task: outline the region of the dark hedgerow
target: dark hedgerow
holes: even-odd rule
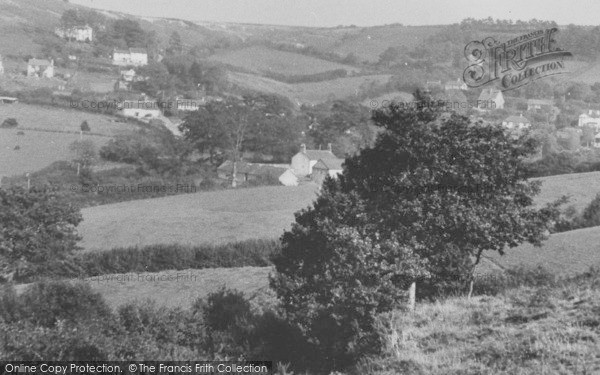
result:
[[[82,253],[75,256],[66,261],[52,261],[41,266],[33,273],[16,281],[23,282],[29,282],[41,278],[60,278],[89,277],[115,273],[144,272],[156,272],[167,270],[197,269],[222,267],[226,268],[251,266],[258,267],[272,266],[271,257],[280,252],[280,245],[278,241],[274,240],[249,240],[219,245],[208,244],[197,246],[189,246],[176,244],[166,245],[154,245],[143,247],[116,248],[112,250]]]

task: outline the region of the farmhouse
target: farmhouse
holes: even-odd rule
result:
[[[54,60],[37,59],[33,58],[28,61],[27,72],[27,76],[30,77],[46,78],[50,78],[54,77]]]
[[[469,88],[468,87],[464,81],[463,82],[460,78],[455,81],[449,81],[444,84],[444,89],[445,91],[452,90],[466,90]]]
[[[313,167],[313,180],[319,184],[323,182],[327,176],[336,177],[342,173],[342,168],[343,160],[335,158],[330,158],[326,159],[320,159]]]
[[[148,64],[148,59],[147,50],[140,48],[130,48],[127,50],[114,49],[113,54],[113,65],[126,66],[143,66]]]
[[[236,162],[236,180],[242,182],[264,179],[277,179],[290,168],[286,165],[252,163],[241,161]],[[217,168],[217,174],[219,178],[228,180],[231,179],[233,172],[233,161],[227,160]]]
[[[55,29],[55,32],[59,37],[80,42],[91,42],[93,39],[93,30],[90,26],[87,25],[75,27],[68,29],[59,28]]]
[[[502,109],[504,108],[505,100],[501,91],[497,89],[493,88],[486,88],[488,89],[483,89],[478,99],[477,104],[477,108],[481,110]]]
[[[157,102],[153,101],[142,100],[138,101],[132,100],[120,103],[118,108],[121,112],[123,116],[130,117],[150,119],[160,117],[161,115],[160,107]]]
[[[331,144],[328,144],[328,150],[307,150],[305,144],[301,144],[301,151],[292,157],[291,167],[296,176],[303,177],[312,175],[314,166],[321,160],[328,166],[332,167],[342,163],[343,160],[334,155],[331,148]]]
[[[510,116],[505,119],[502,123],[503,126],[508,129],[513,130],[522,130],[530,127],[531,126],[531,122],[525,117],[521,114],[518,116]]]

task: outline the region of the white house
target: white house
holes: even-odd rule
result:
[[[343,160],[334,155],[331,149],[331,144],[329,144],[327,150],[307,150],[305,144],[301,144],[301,151],[292,157],[291,167],[296,176],[303,177],[312,175],[313,171],[313,168],[317,163],[320,160],[326,161],[333,165],[333,163],[343,162]]]
[[[4,74],[4,68],[2,60],[2,56],[0,54],[0,75]]]
[[[54,64],[53,60],[37,59],[33,58],[28,61],[27,72],[27,76],[29,77],[50,78],[54,77]]]
[[[79,42],[89,42],[93,41],[93,30],[90,26],[86,25],[84,26],[79,26],[68,29],[59,28],[55,29],[55,32],[59,37],[64,38],[71,40],[75,40]]]
[[[588,126],[594,128],[595,132],[600,132],[600,111],[596,110],[588,110],[588,114],[581,114],[578,119],[578,126],[581,127]]]
[[[126,66],[143,66],[148,64],[148,59],[147,50],[140,48],[130,48],[127,50],[114,49],[113,54],[113,65]]]
[[[487,88],[482,90],[478,99],[477,104],[477,108],[483,110],[502,109],[504,108],[505,100],[501,91],[497,89],[493,88]]]
[[[123,116],[144,119],[151,119],[160,117],[161,115],[160,107],[158,103],[154,101],[146,101],[142,100],[138,101],[132,100],[130,101],[125,101],[121,103],[118,108]]]
[[[513,130],[521,130],[529,128],[531,126],[531,122],[525,117],[521,115],[519,116],[510,116],[505,119],[502,123],[503,126],[508,129]]]

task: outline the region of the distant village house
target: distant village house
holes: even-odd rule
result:
[[[2,60],[2,56],[0,54],[0,75],[3,75],[4,73],[4,68]]]
[[[588,113],[581,114],[578,119],[578,127],[585,127],[585,126],[593,128],[596,132],[600,132],[600,111],[596,110],[588,110]]]
[[[505,119],[502,123],[502,125],[506,128],[510,130],[523,130],[528,128],[531,126],[531,122],[525,117],[522,114],[518,116],[510,116]]]
[[[128,101],[120,102],[119,108],[118,108],[123,116],[128,117],[132,117],[142,119],[151,119],[160,117],[162,113],[161,112],[159,104],[155,101],[141,100],[139,101],[132,100]]]
[[[124,66],[143,66],[148,64],[148,59],[147,50],[140,48],[130,48],[127,50],[114,49],[113,54],[113,65]]]
[[[27,76],[30,77],[46,78],[50,78],[54,77],[54,64],[53,60],[37,59],[33,58],[28,61],[27,72]]]
[[[80,42],[93,42],[93,30],[90,26],[86,25],[84,26],[79,26],[68,29],[59,28],[55,29],[55,32],[59,37]]]

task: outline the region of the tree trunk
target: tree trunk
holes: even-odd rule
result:
[[[237,170],[237,161],[235,160],[233,161],[232,178],[232,182],[231,186],[234,188],[236,188],[237,184],[236,180]]]
[[[414,311],[415,310],[416,298],[416,282],[412,282],[409,288],[409,297],[408,306],[410,311]]]

